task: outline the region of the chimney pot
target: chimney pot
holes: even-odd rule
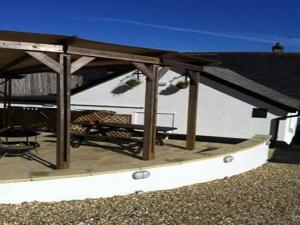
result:
[[[280,53],[284,52],[284,47],[278,42],[276,43],[275,44],[272,48],[272,52],[275,53]]]

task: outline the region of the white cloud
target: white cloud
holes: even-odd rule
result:
[[[97,22],[108,21],[118,23],[122,23],[135,25],[154,28],[159,29],[174,31],[181,32],[185,32],[199,34],[225,38],[243,40],[247,41],[264,43],[273,44],[276,42],[281,42],[286,45],[300,46],[300,39],[296,38],[267,35],[246,34],[236,33],[229,33],[213,32],[204,30],[196,29],[191,29],[171,26],[161,25],[141,22],[129,20],[113,18],[105,17],[84,17],[80,18],[73,18],[78,21],[93,22]]]

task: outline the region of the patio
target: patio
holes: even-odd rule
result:
[[[95,145],[83,145],[78,149],[71,148],[71,166],[69,170],[55,170],[56,148],[56,138],[49,134],[44,134],[37,139],[41,145],[37,152],[33,151],[34,156],[32,160],[27,159],[23,157],[5,157],[0,160],[0,182],[28,180],[42,178],[50,179],[60,176],[77,176],[100,172],[106,172],[161,165],[180,162],[197,159],[207,158],[232,151],[232,144],[226,144],[202,142],[196,142],[196,146],[194,150],[187,151],[185,148],[185,141],[179,140],[166,140],[165,146],[157,146],[156,151],[157,158],[153,160],[143,160],[141,154],[136,156],[129,151],[123,149],[118,145],[105,142],[93,142]]]

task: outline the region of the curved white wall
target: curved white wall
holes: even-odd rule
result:
[[[93,174],[77,177],[52,179],[50,180],[35,180],[19,182],[5,183],[0,183],[0,203],[18,203],[34,201],[48,202],[51,201],[72,200],[89,198],[108,197],[118,195],[123,195],[135,193],[137,191],[151,191],[169,189],[213,180],[231,176],[247,171],[262,165],[266,162],[268,154],[268,137],[259,137],[262,141],[255,145],[250,145],[249,147],[224,155],[214,156],[210,158],[166,165],[159,167],[151,167],[133,170]],[[136,180],[132,178],[133,173],[141,170],[145,170],[151,173],[148,178]],[[224,156],[233,156],[233,161],[229,163],[224,162]]]

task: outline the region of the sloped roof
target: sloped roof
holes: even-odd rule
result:
[[[288,96],[266,86],[262,85],[247,78],[229,69],[225,68],[218,67],[204,66],[203,72],[209,75],[208,78],[217,80],[222,83],[229,84],[232,86],[237,87],[243,91],[250,94],[254,94],[255,98],[259,96],[264,100],[272,104],[279,106],[283,106],[287,108],[287,110],[300,110],[300,100],[292,98]]]
[[[251,52],[226,52],[222,53],[191,53],[188,55],[203,57],[210,59],[219,61],[223,67],[228,68],[247,78],[260,84],[270,88],[290,97],[300,100],[300,53],[283,53],[277,54],[273,53]]]

